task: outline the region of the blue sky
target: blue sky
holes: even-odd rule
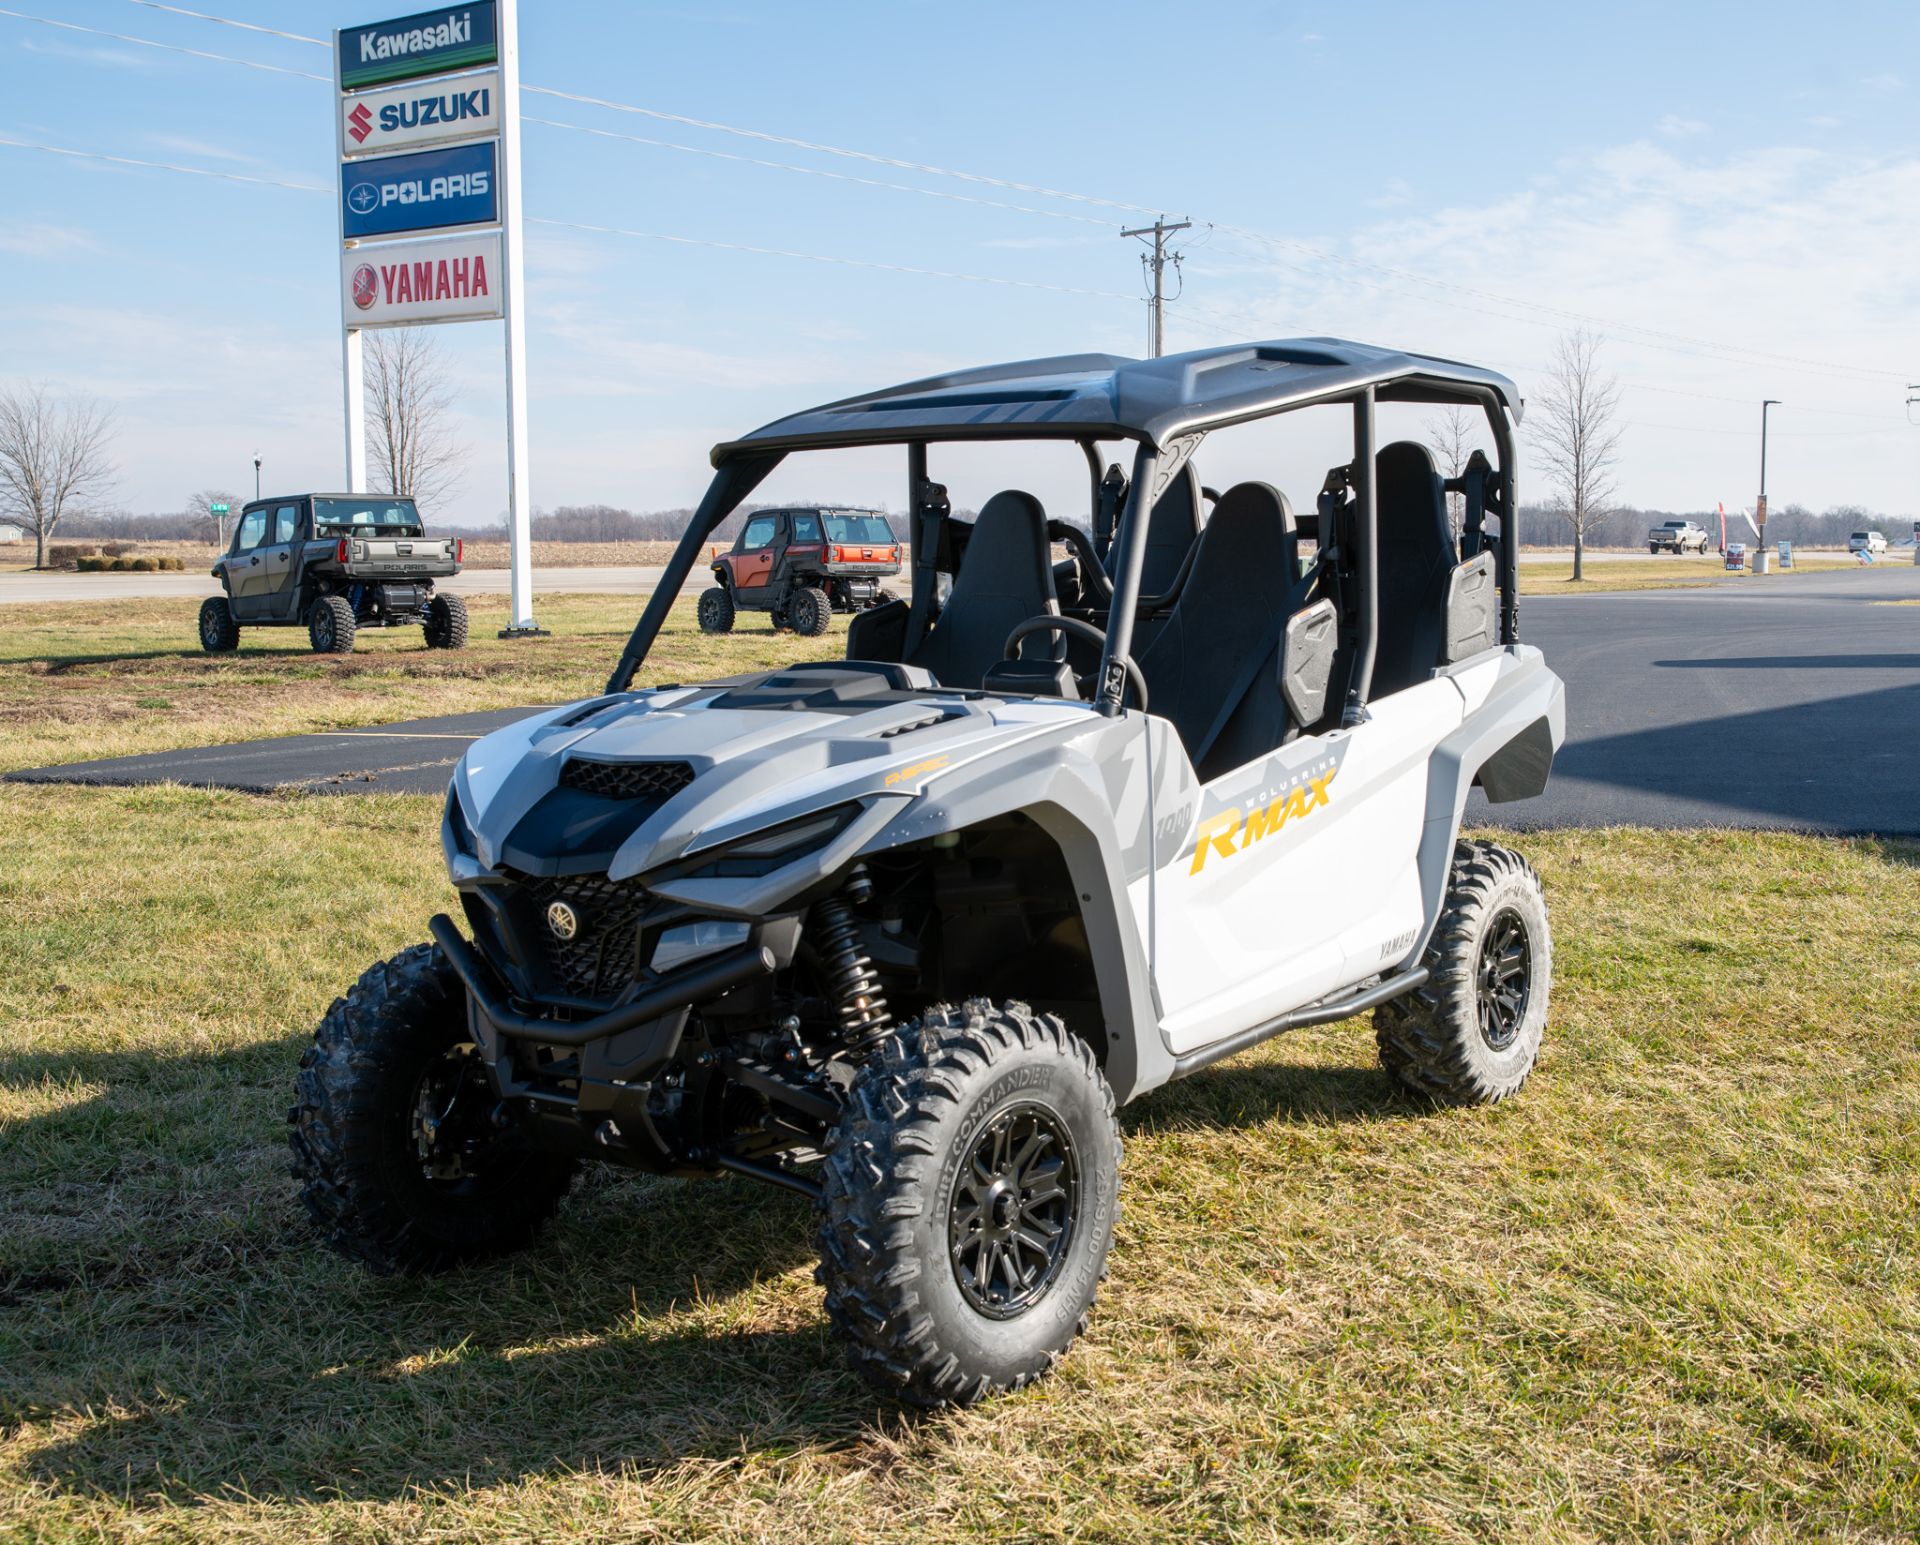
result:
[[[666,5],[523,0],[525,81],[762,132],[1193,217],[1169,347],[1315,332],[1402,344],[1498,366],[1527,386],[1573,313],[1591,319],[1625,388],[1623,497],[1675,509],[1750,502],[1756,477],[1758,399],[1776,396],[1768,487],[1774,500],[1920,510],[1920,433],[1905,422],[1920,232],[1919,7],[1655,4],[1544,8],[1536,4]],[[536,502],[672,506],[698,495],[709,444],[800,405],[944,367],[1084,349],[1143,352],[1140,276],[1125,211],[529,95],[526,114],[686,147],[643,145],[535,123],[526,128],[526,205],[530,216],[1062,287],[1051,291],[537,226],[529,229],[529,351]],[[122,505],[176,509],[195,487],[243,484],[257,446],[277,487],[336,485],[341,476],[336,249],[332,200],[321,193],[104,165],[0,146],[0,378],[41,378],[116,405]],[[0,137],[309,185],[332,181],[330,86],[0,16]],[[504,503],[499,324],[437,329],[453,363],[468,467],[449,514],[490,521]],[[8,10],[326,75],[326,51],[121,0],[9,0]],[[314,36],[405,9],[291,0],[195,0],[188,7]],[[899,502],[894,468],[855,459],[817,495]],[[979,468],[1069,498],[1073,472]],[[1282,478],[1303,499],[1309,472]]]

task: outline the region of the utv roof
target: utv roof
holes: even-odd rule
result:
[[[1517,421],[1523,405],[1514,383],[1500,373],[1448,360],[1325,337],[1309,337],[1233,345],[1142,360],[1099,354],[1061,356],[954,372],[856,396],[785,417],[713,450],[714,465],[738,453],[921,439],[1008,438],[1137,438],[1162,446],[1175,435],[1218,427],[1324,399],[1339,399],[1373,385],[1381,401],[1485,403],[1489,395]]]

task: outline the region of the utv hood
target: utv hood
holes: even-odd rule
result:
[[[926,672],[896,664],[811,665],[707,686],[665,689],[591,700],[522,721],[477,741],[456,769],[447,847],[454,873],[506,869],[537,876],[601,873],[616,881],[671,865],[697,869],[700,855],[746,846],[735,867],[748,868],[828,847],[850,856],[938,778],[1023,741],[1093,729],[1103,723],[1090,705],[1056,700],[1006,699],[938,688]]]

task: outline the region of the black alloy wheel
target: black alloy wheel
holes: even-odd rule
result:
[[[1503,1051],[1512,1045],[1524,1021],[1531,988],[1532,951],[1524,919],[1515,908],[1503,908],[1491,921],[1482,942],[1477,970],[1477,1004],[1480,1032],[1490,1050]]]
[[[959,1171],[949,1206],[949,1236],[955,1277],[965,1298],[977,1311],[998,1320],[1027,1312],[1048,1292],[1068,1255],[1080,1183],[1074,1151],[1059,1116],[1043,1104],[1026,1103],[1003,1110],[982,1130],[964,1167]]]

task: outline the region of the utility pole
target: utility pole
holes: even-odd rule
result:
[[[1151,237],[1151,254],[1143,253],[1141,259],[1150,276],[1149,317],[1149,357],[1160,357],[1164,351],[1164,272],[1169,261],[1179,270],[1182,259],[1178,253],[1169,254],[1165,248],[1168,235],[1191,228],[1190,219],[1170,224],[1158,216],[1152,227],[1122,231],[1122,237],[1145,239]]]

